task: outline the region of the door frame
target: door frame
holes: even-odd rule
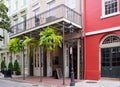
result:
[[[102,68],[101,64],[102,66],[101,61],[101,49],[104,48],[109,48],[116,47],[120,47],[120,43],[119,45],[120,41],[118,43],[116,42],[115,44],[114,40],[112,43],[104,44],[102,43],[106,40],[105,39],[111,36],[115,36],[119,38],[120,40],[120,36],[115,34],[108,34],[110,35],[106,35],[105,38],[104,36],[100,43],[99,48],[99,65],[100,77],[102,77],[101,74],[102,70],[101,72],[101,66]]]

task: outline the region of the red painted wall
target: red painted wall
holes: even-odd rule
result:
[[[99,46],[101,41],[105,36],[109,34],[113,34],[120,35],[120,31],[113,31],[115,32],[110,32],[96,35],[85,37],[85,45],[84,43],[85,47],[84,46],[85,50],[84,48],[85,52],[85,62],[84,60],[85,64],[84,71],[85,69],[84,75],[85,79],[94,80],[99,80],[100,78],[100,74],[101,76],[100,71],[101,73],[100,68],[100,64],[101,66],[100,59],[100,47]]]
[[[99,47],[101,39],[105,36],[109,34],[115,34],[120,35],[120,30],[118,31],[110,32],[99,34],[89,36],[85,36],[84,41],[84,59],[85,57],[84,62],[85,66],[84,67],[84,79],[99,80],[100,78],[100,72],[101,74],[100,67],[100,47]],[[108,18],[101,19],[102,13],[102,0],[85,0],[84,5],[85,6],[84,9],[84,33],[100,30],[114,27],[120,26],[120,15],[113,16]],[[119,3],[120,5],[120,2]]]
[[[101,19],[102,13],[102,0],[91,0],[93,1],[89,0],[85,0],[85,6],[84,10],[85,8],[85,13],[84,18],[85,16],[85,23],[84,21],[85,25],[85,32],[89,32],[93,31],[100,30],[113,27],[120,26],[120,22],[119,18],[120,20],[120,15],[113,16],[108,18]],[[120,5],[120,2],[119,3]],[[120,7],[119,8],[120,10]]]

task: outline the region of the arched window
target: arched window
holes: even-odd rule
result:
[[[120,77],[120,37],[114,34],[111,34],[107,36],[101,41],[100,47],[101,51],[101,76],[106,77]]]
[[[110,36],[105,39],[102,43],[103,44],[107,44],[111,43],[120,42],[120,38],[116,36],[112,35],[114,36]]]

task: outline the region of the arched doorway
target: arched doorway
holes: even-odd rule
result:
[[[109,35],[104,38],[103,39],[101,42],[100,46],[101,52],[101,77],[105,77],[116,78],[120,78],[120,37],[114,34],[110,34],[112,35]]]

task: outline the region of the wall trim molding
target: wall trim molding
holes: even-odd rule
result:
[[[90,32],[85,33],[86,37],[87,36],[98,34],[108,32],[119,30],[120,30],[120,26],[116,27],[114,27],[101,30]]]

